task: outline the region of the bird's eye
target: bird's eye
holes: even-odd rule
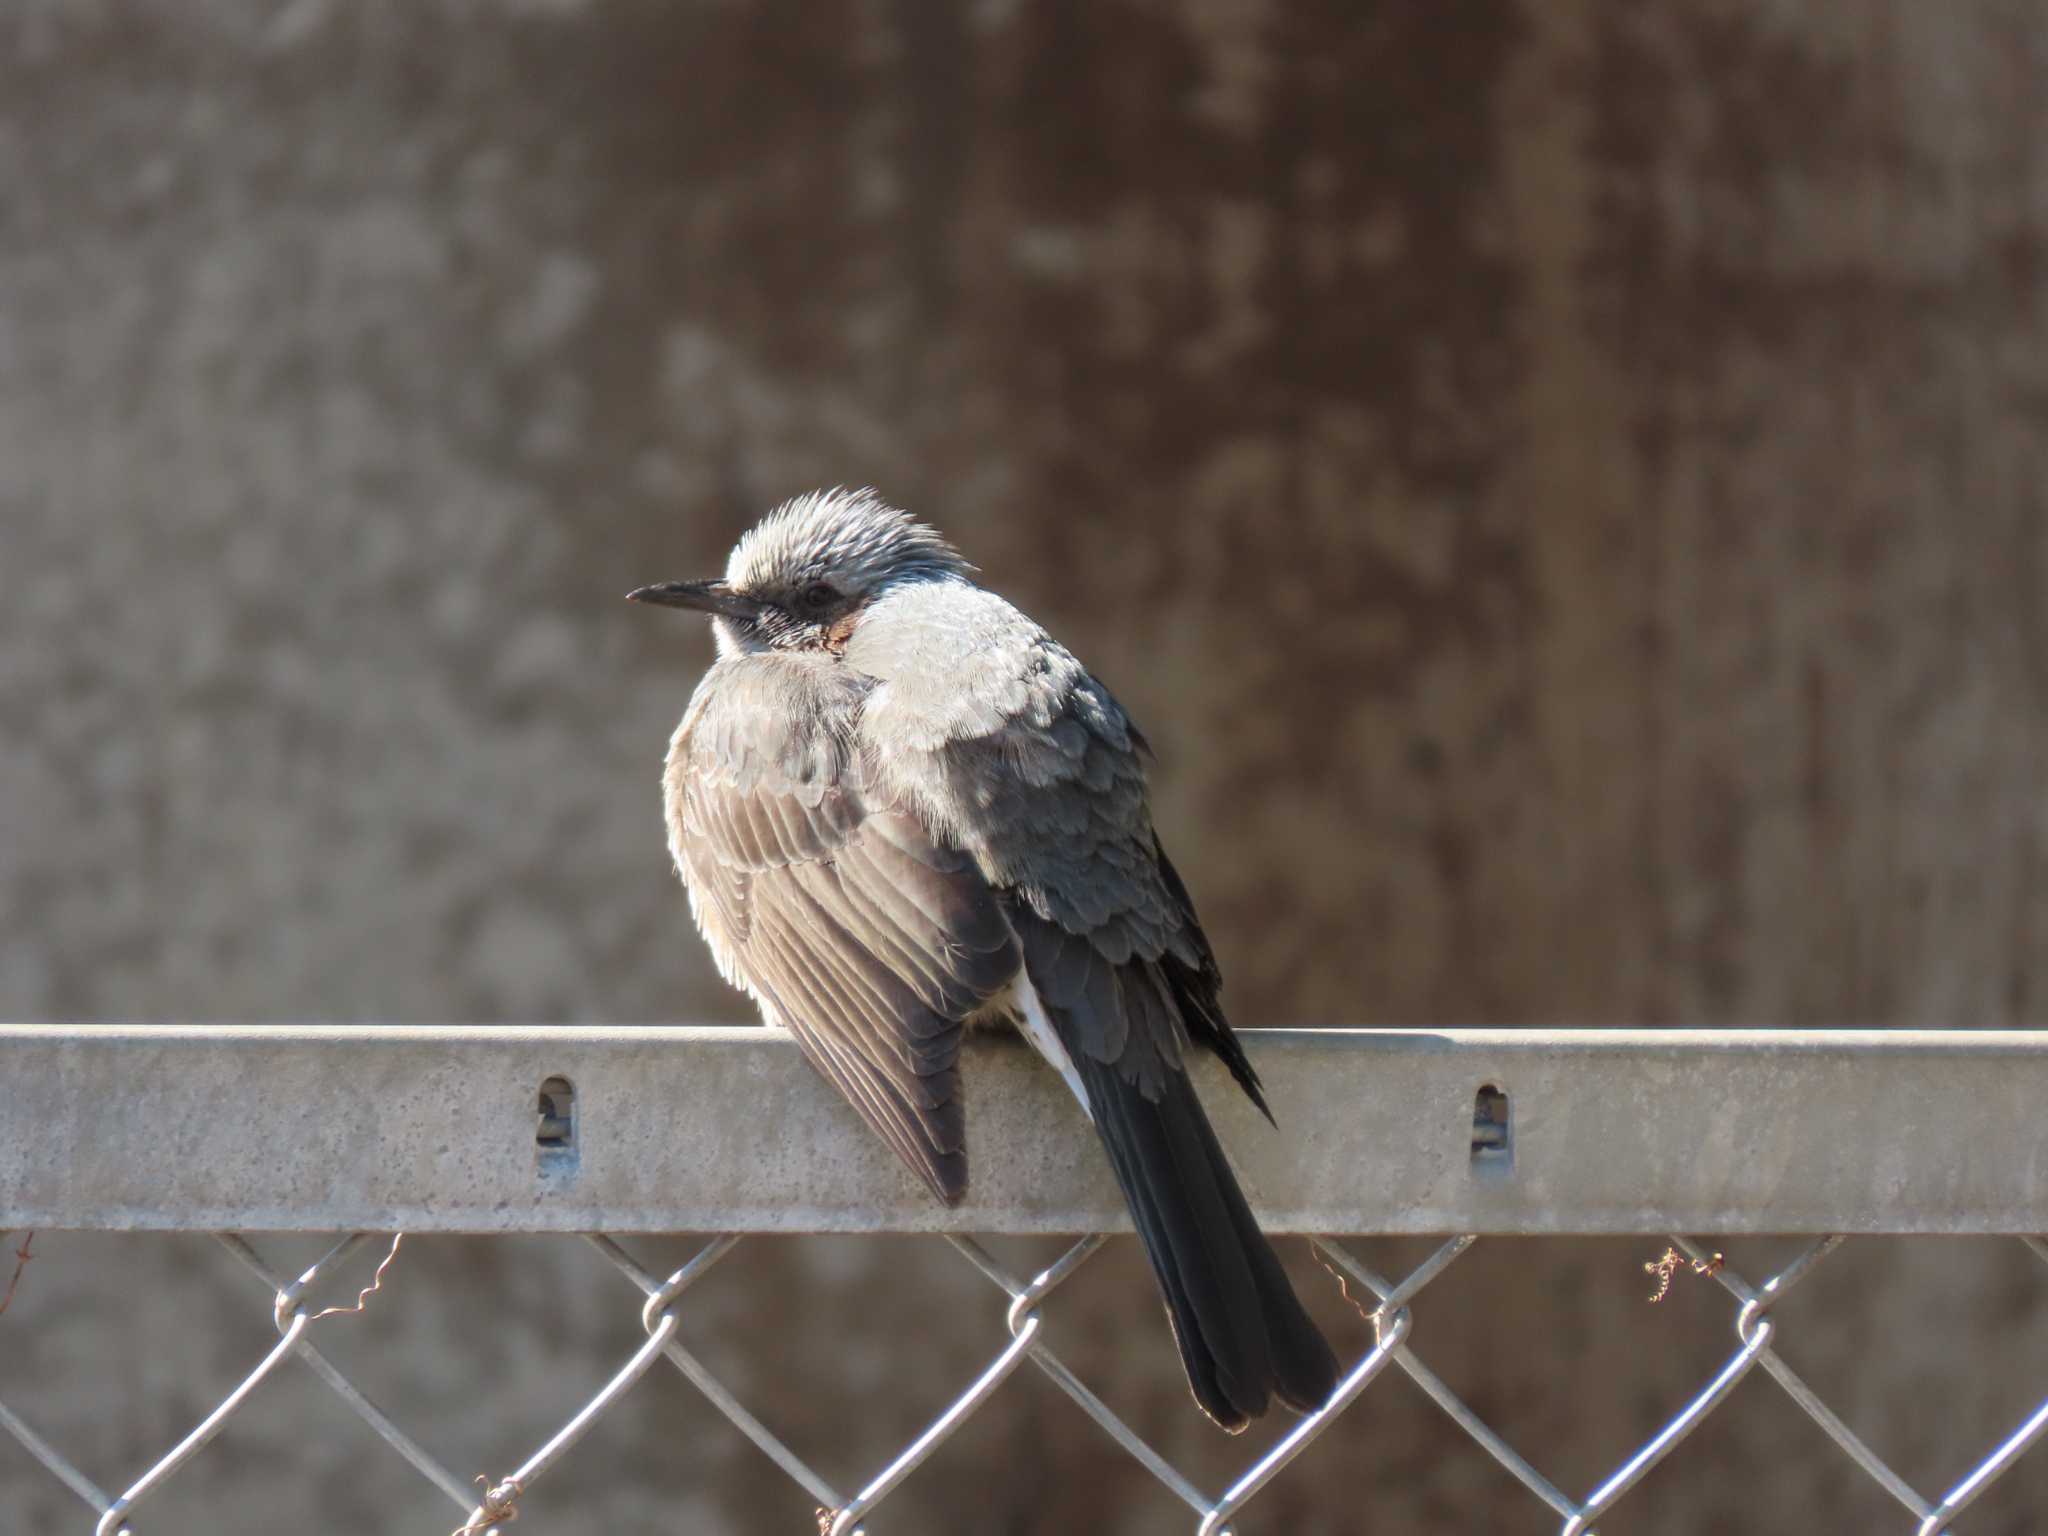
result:
[[[840,594],[830,583],[816,582],[805,587],[798,593],[798,605],[804,611],[811,614],[820,614],[828,610],[838,602]]]

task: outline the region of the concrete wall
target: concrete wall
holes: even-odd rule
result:
[[[74,3],[21,0],[0,25],[0,1014],[26,1018],[703,1020],[745,1017],[694,940],[659,839],[655,767],[709,644],[693,627],[618,602],[631,584],[700,572],[773,500],[823,482],[871,483],[934,520],[1109,679],[1159,743],[1158,819],[1212,929],[1239,1022],[2039,1024],[2048,980],[2048,523],[2048,159],[2038,10],[2006,0],[1407,6],[1207,0],[1200,4]],[[1728,1340],[1712,1297],[1642,1307],[1644,1243],[1481,1245],[1419,1310],[1417,1346],[1564,1486],[1587,1489],[1707,1375]],[[996,1320],[981,1281],[923,1244],[757,1242],[702,1292],[696,1330],[758,1408],[852,1484],[989,1352]],[[334,1331],[335,1347],[455,1466],[502,1473],[631,1345],[631,1301],[596,1261],[555,1242],[409,1247],[387,1305]],[[1858,1245],[1787,1313],[1787,1352],[1908,1473],[1943,1486],[2048,1386],[2045,1292],[2016,1245]],[[0,1337],[6,1395],[114,1485],[170,1443],[265,1344],[264,1305],[206,1245],[47,1236]],[[454,1522],[308,1380],[291,1380],[174,1487],[148,1531],[442,1529]],[[892,1502],[877,1530],[1180,1530],[1176,1511],[1044,1385],[1022,1382]],[[534,1496],[547,1531],[807,1529],[808,1508],[678,1382],[663,1381]],[[1409,1387],[1386,1385],[1260,1503],[1247,1533],[1549,1528]],[[1888,1506],[1759,1380],[1602,1530],[1873,1529]],[[1078,1363],[1213,1487],[1241,1460],[1189,1408],[1133,1255],[1108,1258],[1060,1322]],[[21,1530],[73,1529],[76,1507],[3,1442],[0,1490]],[[1972,1516],[1972,1535],[2033,1529],[2048,1465],[2029,1465]]]

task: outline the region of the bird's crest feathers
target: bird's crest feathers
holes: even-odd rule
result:
[[[730,558],[725,579],[737,591],[795,589],[810,581],[836,580],[855,590],[868,589],[903,575],[971,574],[974,569],[939,532],[884,502],[873,490],[836,487],[799,496],[782,503],[740,538]]]

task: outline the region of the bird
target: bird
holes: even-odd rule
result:
[[[1336,1389],[1338,1363],[1259,1228],[1199,1101],[1187,1067],[1195,1048],[1211,1050],[1270,1122],[1263,1086],[1220,1006],[1221,972],[1186,889],[1153,828],[1148,786],[1151,746],[1109,690],[1039,624],[975,579],[978,572],[940,533],[866,489],[833,488],[785,500],[738,539],[722,577],[640,586],[629,600],[708,613],[716,652],[670,741],[661,782],[668,846],[696,923],[724,980],[748,994],[942,1203],[957,1204],[968,1186],[959,1050],[967,1028],[1014,1026],[1059,1073],[1099,1137],[1155,1277],[1195,1403],[1223,1430],[1238,1433],[1276,1401],[1299,1414],[1316,1412]]]

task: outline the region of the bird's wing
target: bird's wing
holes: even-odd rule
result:
[[[972,854],[988,882],[1008,900],[1034,986],[1065,1015],[1084,1052],[1152,1093],[1181,1068],[1182,1047],[1190,1040],[1214,1049],[1263,1110],[1259,1081],[1229,1026],[1219,1001],[1220,973],[1185,888],[1161,847],[1151,822],[1147,782],[1148,746],[1115,699],[1067,652],[1003,604],[1016,621],[1014,644],[991,647],[932,681],[929,668],[893,681],[864,723],[875,746],[906,741],[934,743],[921,753],[890,752],[882,759],[894,789]]]
[[[944,1201],[959,1200],[967,1174],[956,1056],[964,1020],[1017,974],[1017,942],[995,895],[966,855],[940,846],[911,812],[872,793],[853,742],[865,682],[830,663],[778,657],[746,657],[719,663],[672,750],[666,787],[672,846],[720,964],[794,1033],[808,1058]]]
[[[1146,747],[1114,699],[1064,650],[996,598],[957,589],[926,604],[934,610],[896,645],[904,665],[879,688],[861,720],[879,772],[966,851],[1008,907],[1033,997],[1092,1117],[1157,1276],[1196,1399],[1225,1428],[1240,1428],[1277,1396],[1305,1412],[1321,1405],[1337,1381],[1336,1359],[1293,1293],[1205,1117],[1184,1060],[1190,1042],[1213,1046],[1261,1108],[1258,1080],[1222,1014],[1217,966],[1182,883],[1155,837],[1146,794]],[[888,635],[870,638],[864,653],[889,667]],[[947,634],[981,637],[979,648],[938,643]]]

